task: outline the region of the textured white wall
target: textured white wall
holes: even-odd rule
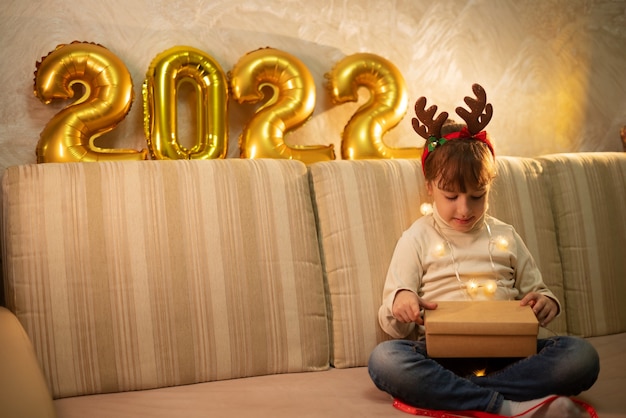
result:
[[[128,118],[98,143],[105,147],[145,149],[141,86],[150,63],[157,54],[175,45],[189,45],[207,52],[228,72],[245,53],[268,46],[290,52],[305,63],[317,83],[316,113],[305,125],[285,138],[288,143],[309,145],[334,143],[339,152],[341,131],[358,105],[352,103],[334,107],[325,89],[324,75],[342,58],[357,52],[372,52],[393,61],[405,78],[409,89],[409,111],[401,123],[383,138],[391,146],[421,146],[424,141],[411,130],[412,105],[421,94],[452,114],[476,81],[484,86],[496,112],[489,128],[499,154],[529,156],[557,152],[596,151],[621,151],[620,129],[626,122],[626,0],[433,0],[135,0],[83,1],[17,0],[3,3],[0,13],[0,85],[3,91],[0,107],[0,169],[10,165],[35,162],[35,150],[39,135],[48,120],[68,103],[42,104],[33,94],[33,75],[36,63],[58,45],[76,40],[100,43],[112,51],[126,64],[134,80],[135,100]],[[253,108],[229,102],[230,138],[229,157],[238,157],[237,138]]]

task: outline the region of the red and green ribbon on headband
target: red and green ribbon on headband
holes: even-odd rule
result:
[[[445,135],[441,138],[437,138],[434,136],[430,136],[426,141],[426,146],[422,154],[422,167],[424,170],[424,166],[427,156],[438,147],[451,140],[460,139],[472,139],[477,140],[486,144],[495,158],[495,152],[493,146],[488,138],[487,132],[483,130],[474,135],[470,133],[467,127],[463,127],[460,131],[453,132],[449,134]]]

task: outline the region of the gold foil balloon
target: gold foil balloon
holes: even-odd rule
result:
[[[287,145],[284,140],[285,135],[305,123],[312,115],[315,105],[315,83],[307,68],[301,61],[289,54],[272,48],[263,48],[244,55],[233,68],[230,74],[230,84],[233,97],[239,103],[257,103],[264,99],[263,88],[270,87],[273,96],[257,109],[253,117],[243,130],[240,139],[241,158],[275,158],[296,159],[308,163],[335,159],[334,148],[332,144],[328,146],[307,146]]]
[[[396,126],[403,118],[407,111],[408,99],[404,78],[395,66],[389,61],[379,56],[369,53],[358,53],[346,57],[337,63],[331,71],[325,75],[328,81],[327,85],[332,101],[336,104],[358,101],[358,89],[363,86],[370,91],[370,99],[358,109],[345,126],[342,137],[342,159],[402,158],[419,158],[421,154],[421,148],[394,148],[386,146],[383,141],[383,135]]]
[[[152,156],[156,159],[211,159],[226,158],[228,144],[228,129],[227,125],[228,105],[228,87],[226,77],[220,65],[203,51],[187,46],[176,46],[157,55],[152,61],[143,84],[144,112],[144,130]],[[197,139],[192,147],[186,148],[180,144],[177,133],[178,99],[177,94],[182,83],[191,83],[195,89],[197,100],[196,105]]]
[[[37,63],[35,74],[35,95],[47,104],[56,99],[72,99],[75,93],[74,88],[76,84],[82,85],[82,96],[56,114],[46,125],[41,134],[36,150],[37,162],[87,162],[103,160],[142,160],[148,157],[147,150],[102,149],[94,145],[94,139],[114,129],[126,116],[131,106],[133,98],[133,88],[131,76],[122,61],[103,46],[91,43],[74,42],[70,44],[62,44]]]

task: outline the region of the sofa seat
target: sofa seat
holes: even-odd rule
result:
[[[58,416],[70,418],[149,417],[171,417],[174,410],[178,416],[189,418],[204,418],[209,416],[236,418],[264,417],[281,418],[356,417],[360,418],[377,417],[407,417],[410,416],[393,408],[390,397],[376,388],[369,377],[365,366],[341,369],[332,368],[326,371],[262,376],[142,391],[87,396],[59,399],[54,402]],[[623,384],[626,380],[626,333],[588,338],[599,352],[601,361],[601,373],[597,384],[579,396],[581,400],[592,403],[601,418],[624,418]]]
[[[598,380],[591,389],[580,395],[580,399],[585,401],[591,403],[601,418],[622,418],[626,417],[626,400],[625,396],[626,372],[626,332],[617,334],[586,338],[597,350],[600,356],[600,374]]]
[[[392,417],[405,415],[392,407],[391,398],[373,385],[365,367],[345,369],[332,369],[325,371],[262,376],[135,392],[128,392],[59,399],[54,402],[59,416],[68,418],[153,417],[171,417],[174,411],[177,416],[189,418],[221,417],[238,418],[265,417],[279,418],[360,417]]]

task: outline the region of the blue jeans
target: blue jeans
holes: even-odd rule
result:
[[[422,408],[440,410],[471,410],[497,413],[504,400],[523,401],[541,398],[550,395],[572,396],[590,388],[596,380],[599,372],[599,357],[592,345],[583,339],[575,337],[557,336],[538,340],[536,355],[521,359],[434,359],[427,357],[425,341],[396,340],[386,341],[378,345],[371,354],[368,367],[370,376],[377,387],[409,405]],[[471,373],[471,365],[481,369],[487,368],[487,375],[478,377]]]

